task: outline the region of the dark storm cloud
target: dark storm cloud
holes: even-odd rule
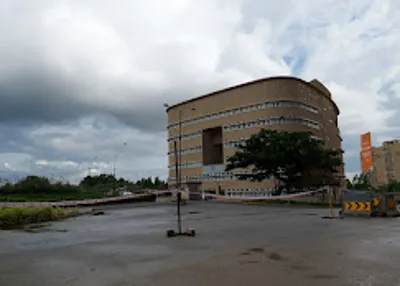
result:
[[[76,100],[76,94],[82,92],[83,89],[77,87],[75,83],[57,72],[45,71],[39,69],[29,69],[17,72],[6,78],[0,79],[0,96],[2,103],[0,106],[0,120],[3,122],[20,122],[23,124],[35,124],[39,122],[47,122],[58,123],[67,120],[74,119],[83,115],[89,113],[93,110],[90,106]]]
[[[150,103],[140,102],[131,105],[128,100],[126,107],[115,108],[112,104],[108,105],[103,103],[99,104],[95,102],[84,102],[84,98],[89,94],[93,94],[93,90],[86,88],[84,83],[77,78],[72,80],[62,73],[50,70],[36,69],[33,68],[15,72],[7,77],[0,80],[0,96],[1,100],[0,109],[0,121],[4,123],[11,123],[16,122],[26,125],[33,125],[39,123],[58,123],[73,120],[85,116],[102,113],[112,115],[131,126],[144,130],[151,130],[158,131],[165,128],[165,122],[166,118],[165,111],[162,106],[163,102],[155,101]],[[124,90],[125,93],[137,94],[139,91],[133,89],[128,91]],[[110,92],[110,97],[118,91],[119,90]],[[147,91],[142,91],[142,96]]]
[[[101,79],[97,77],[93,63],[87,62],[83,58],[79,60],[63,58],[59,59],[50,56],[53,49],[51,39],[46,38],[46,30],[43,24],[41,5],[24,7],[10,2],[11,9],[6,13],[0,12],[0,108],[0,123],[18,123],[26,126],[41,123],[58,123],[73,120],[88,115],[101,113],[113,115],[133,127],[145,130],[162,130],[164,126],[162,103],[156,103],[153,107],[148,99],[137,103],[132,99],[138,94],[144,99],[154,97],[151,90],[145,90],[132,87],[129,82],[121,82],[110,79]],[[113,106],[113,98],[122,95],[127,95],[128,100],[124,106],[120,107]],[[59,61],[69,61],[77,67],[71,74]],[[41,1],[43,7],[51,7],[51,1]],[[101,100],[99,92],[106,92],[108,97]],[[58,39],[53,39],[54,43]],[[102,59],[98,59],[100,64]]]
[[[29,151],[32,141],[26,137],[25,133],[23,128],[18,127],[17,129],[15,125],[0,124],[0,153],[14,153],[25,152]]]
[[[16,125],[12,125],[0,124],[0,133],[5,135],[0,142],[0,153],[27,153],[32,156],[32,163],[36,160],[59,161],[72,161],[78,163],[87,162],[91,162],[96,155],[100,161],[108,162],[112,161],[116,153],[123,151],[123,153],[132,154],[137,158],[149,156],[164,156],[166,153],[165,132],[155,133],[152,135],[137,133],[137,135],[133,134],[128,125],[121,123],[121,121],[110,116],[98,115],[85,120],[89,120],[83,128],[81,120],[75,120],[48,130],[42,128],[40,132],[35,132],[26,128],[21,128]],[[53,143],[55,138],[60,142],[64,141],[79,144],[83,141],[90,149],[79,150],[66,148],[57,148]],[[78,131],[84,128],[88,131]],[[126,147],[123,143],[127,143]],[[165,147],[165,149],[159,147]]]

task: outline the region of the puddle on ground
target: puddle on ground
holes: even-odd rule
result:
[[[270,253],[268,257],[270,257],[268,258],[275,261],[279,261],[282,260],[282,256],[280,254],[272,252],[273,253]]]
[[[283,259],[281,255],[275,252],[265,253],[265,249],[260,247],[256,247],[258,248],[251,248],[248,250],[240,254],[240,256],[244,256],[248,257],[247,259],[239,261],[239,264],[259,263],[266,260],[276,261],[280,261]]]
[[[50,226],[50,224],[34,224],[30,225],[17,225],[2,227],[1,230],[5,230],[12,231],[12,230],[30,232],[34,232],[40,229]]]
[[[50,228],[51,226],[51,224],[34,224],[36,225],[25,226],[25,227],[18,229],[20,230],[29,233],[35,233],[54,232],[58,232],[63,233],[68,232],[68,230],[62,229],[54,229]]]

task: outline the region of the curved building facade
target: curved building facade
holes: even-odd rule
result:
[[[276,182],[269,180],[262,182],[238,181],[233,173],[242,172],[247,170],[238,170],[231,172],[224,171],[227,160],[237,150],[236,146],[263,128],[288,131],[311,131],[313,135],[326,141],[328,148],[341,148],[341,139],[338,124],[339,110],[327,88],[317,80],[308,82],[292,77],[272,77],[251,82],[232,87],[195,98],[168,107],[169,183],[174,186],[177,182],[176,173],[176,163],[180,163],[181,183],[196,182],[201,183],[201,190],[215,192],[222,189],[226,195],[268,195],[275,186]],[[177,147],[177,160],[175,160],[174,143]],[[343,175],[343,167],[339,172]]]

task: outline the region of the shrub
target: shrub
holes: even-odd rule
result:
[[[8,207],[0,208],[0,228],[7,228],[21,225],[29,223],[36,223],[43,222],[70,217],[77,214],[77,208],[64,208],[58,207],[54,208],[50,206],[46,206],[44,207]]]

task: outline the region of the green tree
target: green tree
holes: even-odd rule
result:
[[[390,180],[388,184],[387,185],[387,191],[390,192],[400,192],[400,182],[395,180]]]
[[[120,187],[128,185],[132,183],[122,178],[118,179],[116,178],[111,174],[99,174],[101,175],[93,176],[87,176],[81,181],[79,185],[84,188],[92,189],[95,188],[100,190],[111,189],[115,186],[116,187]]]
[[[388,192],[392,193],[396,192],[400,192],[400,182],[395,180],[390,180],[387,184],[379,185],[380,186],[375,186],[375,190],[376,190],[379,192]]]
[[[348,189],[363,190],[368,190],[372,188],[372,186],[370,182],[369,174],[363,173],[359,173],[361,174],[356,174],[353,178],[349,186],[349,183],[348,185]]]
[[[243,144],[239,145],[239,150],[232,156],[228,160],[226,171],[230,171],[236,169],[248,169],[248,173],[236,175],[241,180],[262,181],[266,179],[275,178],[284,183],[284,188],[289,192],[295,189],[315,187],[328,184],[338,184],[340,180],[336,175],[338,173],[337,169],[343,164],[341,157],[343,151],[339,149],[328,149],[323,141],[314,138],[310,132],[290,132],[262,129],[258,133],[253,135]]]
[[[353,189],[353,185],[351,181],[347,178],[346,177],[346,181],[347,189]]]

